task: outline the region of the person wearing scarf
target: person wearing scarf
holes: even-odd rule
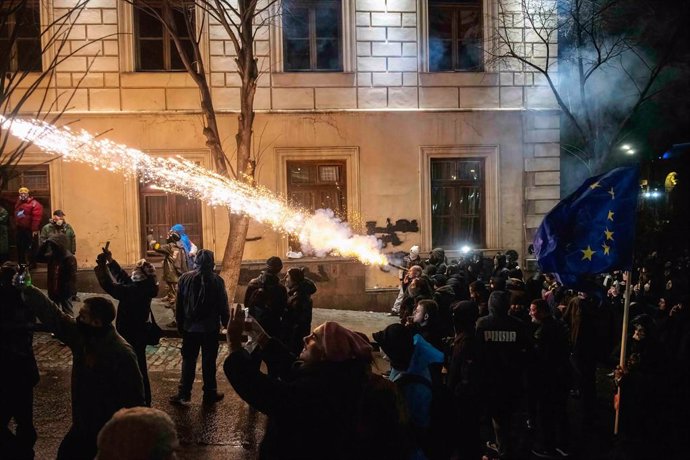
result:
[[[298,359],[278,339],[270,337],[253,318],[245,318],[244,312],[238,307],[229,323],[227,336],[230,353],[224,364],[224,371],[237,394],[253,408],[269,416],[265,434],[260,446],[259,459],[330,459],[405,458],[398,408],[402,401],[390,382],[371,372],[372,348],[365,336],[347,329],[335,322],[327,322],[315,328],[311,334],[304,338],[304,347]],[[272,372],[267,375],[261,372],[242,345],[242,334],[250,334],[262,349],[261,357]]]

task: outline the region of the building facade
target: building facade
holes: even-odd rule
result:
[[[544,78],[524,66],[492,59],[498,46],[494,37],[499,24],[537,60],[556,55],[556,42],[547,49],[529,30],[517,4],[499,7],[495,0],[286,0],[270,9],[274,16],[257,25],[255,49],[261,74],[256,95],[255,145],[258,183],[308,208],[330,207],[359,231],[377,235],[385,243],[384,252],[395,253],[418,243],[424,252],[441,245],[452,255],[465,245],[490,251],[516,249],[523,258],[540,219],[560,199],[559,112]],[[91,0],[74,20],[62,52],[76,51],[59,65],[51,92],[57,108],[68,107],[61,121],[80,127],[156,156],[182,156],[210,169],[214,165],[202,132],[198,89],[182,67],[170,38],[162,28],[127,2],[116,0]],[[107,240],[117,259],[129,265],[146,254],[147,238],[161,239],[173,223],[183,223],[196,244],[222,254],[228,229],[226,210],[169,194],[133,179],[57,159],[46,163],[47,155],[30,148],[20,163],[25,171],[2,194],[13,199],[19,181],[35,190],[51,209],[63,209],[77,233],[78,265],[88,269]],[[198,7],[190,6],[197,26],[226,151],[233,152],[240,89],[233,48],[223,28]],[[372,306],[368,298],[397,285],[397,274],[334,258],[316,259],[299,259],[321,277],[336,304],[338,295],[357,294],[356,302]],[[253,261],[299,249],[299,244],[267,227],[252,222],[243,259]],[[78,0],[40,0],[41,23],[65,13]]]

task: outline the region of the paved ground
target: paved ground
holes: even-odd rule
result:
[[[167,398],[176,393],[181,363],[180,349],[181,340],[176,337],[176,330],[168,327],[166,332],[172,337],[163,337],[159,346],[147,348],[147,358],[152,389],[153,406],[167,412],[176,423],[181,442],[179,457],[183,460],[208,459],[238,460],[256,458],[256,445],[263,435],[264,418],[261,414],[249,413],[246,405],[234,392],[222,372],[222,363],[227,355],[227,345],[221,341],[218,360],[218,389],[226,394],[226,398],[214,407],[208,407],[201,404],[201,373],[199,360],[191,407],[181,408],[168,404]],[[70,421],[70,375],[72,355],[69,349],[46,333],[36,333],[34,341],[34,349],[41,374],[41,380],[35,391],[35,422],[39,435],[36,447],[36,459],[53,459],[61,440],[68,429]],[[381,330],[397,319],[380,313],[314,309],[313,325],[318,325],[325,321],[337,321],[346,327],[366,333],[370,338],[372,333]],[[172,313],[157,299],[152,308],[162,327],[171,321]],[[381,372],[388,369],[387,363],[378,356],[374,369]],[[101,294],[79,293],[81,300]],[[75,313],[81,306],[82,302],[76,302]]]
[[[181,361],[180,352],[180,340],[173,329],[168,329],[169,337],[164,337],[158,347],[148,347],[147,354],[154,406],[169,413],[176,424],[181,442],[180,458],[184,460],[211,459],[239,460],[256,458],[256,446],[263,435],[265,418],[261,414],[249,413],[246,405],[234,392],[222,372],[222,362],[227,354],[227,346],[222,341],[218,360],[218,389],[226,394],[226,398],[212,408],[201,405],[201,372],[198,366],[191,407],[181,408],[170,405],[166,398],[176,393]],[[46,333],[36,333],[34,347],[42,379],[36,389],[34,414],[39,437],[36,447],[37,459],[53,459],[58,446],[70,424],[70,387],[71,351]],[[569,410],[573,432],[573,447],[578,454],[575,459],[611,458],[611,424],[612,420],[610,379],[606,377],[607,369],[600,373],[600,421],[595,425],[583,425],[579,412],[579,402],[574,400],[569,401]],[[369,336],[397,319],[382,313],[315,309],[313,326],[328,320],[336,321],[351,329],[363,332]],[[520,414],[513,429],[517,436],[516,441],[527,460],[531,441],[524,428],[524,414]],[[162,326],[172,319],[171,311],[164,308],[160,302],[155,301],[153,311]],[[375,372],[386,371],[389,365],[378,356],[375,365]],[[94,294],[79,293],[82,300]]]

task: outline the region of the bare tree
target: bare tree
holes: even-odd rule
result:
[[[257,30],[271,19],[273,10],[280,0],[167,0],[155,2],[148,0],[124,0],[159,20],[169,33],[176,46],[186,70],[196,84],[200,92],[200,105],[204,126],[203,131],[207,146],[211,151],[217,172],[225,176],[254,186],[257,158],[253,145],[255,112],[254,101],[258,79],[261,74],[254,51],[254,46]],[[194,11],[197,7],[202,10],[209,18],[223,27],[234,50],[236,69],[241,81],[240,92],[240,109],[235,140],[236,149],[234,167],[224,150],[212,98],[201,46],[202,27],[196,27]],[[225,282],[229,297],[234,298],[239,276],[249,222],[247,215],[234,214],[229,210],[229,232],[222,262],[221,275]],[[175,15],[184,17],[186,30],[180,30],[175,20]]]
[[[498,0],[495,36],[495,50],[489,53],[504,69],[530,72],[548,86],[566,121],[563,149],[581,161],[591,174],[599,172],[605,165],[613,149],[627,136],[626,129],[641,107],[662,91],[666,82],[664,76],[675,63],[680,45],[678,39],[684,26],[682,13],[669,14],[669,2],[650,0]]]
[[[60,92],[56,90],[56,73],[60,64],[95,41],[89,42],[71,50],[68,38],[78,18],[90,0],[79,0],[73,7],[65,9],[60,16],[44,18],[42,28],[40,18],[40,2],[36,0],[5,0],[0,3],[0,113],[9,124],[17,117],[27,115],[53,124],[57,122],[70,107],[71,100],[87,73],[86,72],[73,88]],[[16,173],[16,168],[30,144],[29,142],[13,140],[8,130],[0,126],[0,191],[4,188],[8,182]]]

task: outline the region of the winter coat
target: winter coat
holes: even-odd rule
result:
[[[65,235],[53,235],[49,241],[45,243],[38,249],[37,260],[47,262],[47,285],[48,297],[55,302],[60,303],[70,299],[77,293],[76,284],[77,264],[76,259],[63,245],[66,241]],[[53,244],[53,253],[51,257],[45,257],[46,246],[52,242]]]
[[[244,304],[249,309],[249,313],[266,331],[270,336],[279,336],[281,329],[281,324],[283,316],[287,307],[287,289],[280,282],[278,276],[267,271],[263,271],[258,277],[251,280],[248,285],[245,293]]]
[[[443,337],[449,337],[454,335],[453,330],[451,305],[456,301],[456,298],[452,286],[448,285],[444,285],[436,289],[434,293],[433,298],[436,302],[438,306],[438,320],[441,333]]]
[[[27,230],[33,232],[38,232],[40,228],[40,223],[42,219],[43,209],[42,204],[32,197],[30,197],[25,202],[18,199],[15,204],[14,213],[16,228],[19,230]]]
[[[9,213],[4,207],[0,206],[0,255],[4,255],[8,254],[9,250],[9,242],[8,238],[9,234],[8,232],[9,220]]]
[[[316,286],[312,280],[306,278],[296,285],[290,288],[288,295],[287,308],[283,317],[282,326],[282,331],[283,342],[295,352],[301,350],[303,338],[311,333],[311,329],[313,302],[311,297],[317,290]]]
[[[66,249],[70,251],[74,256],[76,253],[76,238],[75,233],[71,225],[65,222],[60,227],[51,221],[42,228],[39,237],[39,245],[42,244],[53,236],[60,233],[65,234],[68,240],[68,246]]]
[[[429,369],[430,365],[443,363],[444,359],[443,353],[437,349],[428,342],[419,334],[415,334],[413,338],[414,344],[414,350],[408,368],[404,371],[400,371],[395,369],[391,369],[390,380],[395,382],[407,374],[416,375],[422,377],[431,382],[432,378]],[[417,428],[425,429],[429,427],[431,420],[431,413],[432,391],[429,386],[419,383],[410,383],[405,385],[401,391],[407,404],[411,425]]]
[[[2,299],[2,308],[0,308],[0,369],[3,369],[3,376],[0,380],[0,391],[9,391],[13,388],[31,386],[35,386],[39,380],[39,374],[32,345],[34,326],[36,320],[33,311],[25,305],[21,298],[20,293],[14,286],[1,286],[0,291],[0,299]]]
[[[22,292],[22,297],[27,306],[33,309],[43,324],[71,349],[73,356],[71,383],[72,421],[73,428],[80,432],[96,434],[118,409],[144,405],[144,391],[142,378],[134,352],[131,347],[116,331],[112,325],[107,325],[96,335],[85,335],[78,326],[76,320],[61,311],[59,307],[35,287],[27,287]]]
[[[149,277],[141,281],[134,282],[126,271],[121,268],[117,261],[113,260],[108,265],[97,265],[93,270],[102,289],[108,294],[120,302],[117,306],[116,327],[119,334],[130,344],[135,348],[145,343],[146,329],[146,324],[149,320],[151,308],[151,300],[158,295],[158,283],[155,277]]]
[[[529,380],[536,391],[542,392],[551,389],[561,389],[569,384],[569,372],[570,368],[569,353],[569,337],[565,323],[550,316],[537,325],[533,333],[532,346],[528,354],[528,366]]]
[[[251,406],[268,416],[265,433],[260,448],[259,458],[275,460],[348,459],[396,459],[405,458],[401,451],[405,440],[393,435],[398,426],[399,395],[390,383],[371,373],[368,363],[355,360],[340,362],[323,361],[308,365],[293,361],[294,357],[277,339],[270,339],[261,356],[280,379],[262,373],[245,350],[233,351],[224,362],[224,371],[237,394]],[[359,418],[363,406],[372,407],[368,400],[364,405],[363,393],[373,386],[375,380],[384,391],[377,392],[373,400],[381,409],[366,412],[368,416]],[[377,430],[377,435],[370,439],[364,439],[372,426]],[[395,422],[388,418],[394,411]]]
[[[179,279],[176,312],[176,320],[179,330],[191,332],[217,333],[222,325],[226,325],[229,320],[229,309],[227,293],[223,279],[213,272],[203,273],[197,269],[183,274]]]
[[[489,305],[489,314],[478,319],[476,327],[478,357],[481,364],[482,385],[489,395],[506,398],[516,397],[520,391],[525,353],[529,346],[526,325],[520,320],[508,315],[507,311],[502,311]]]
[[[180,275],[190,270],[188,255],[181,241],[178,241],[174,243],[155,244],[154,249],[156,252],[164,255],[163,266],[163,280],[169,283],[178,283]]]

